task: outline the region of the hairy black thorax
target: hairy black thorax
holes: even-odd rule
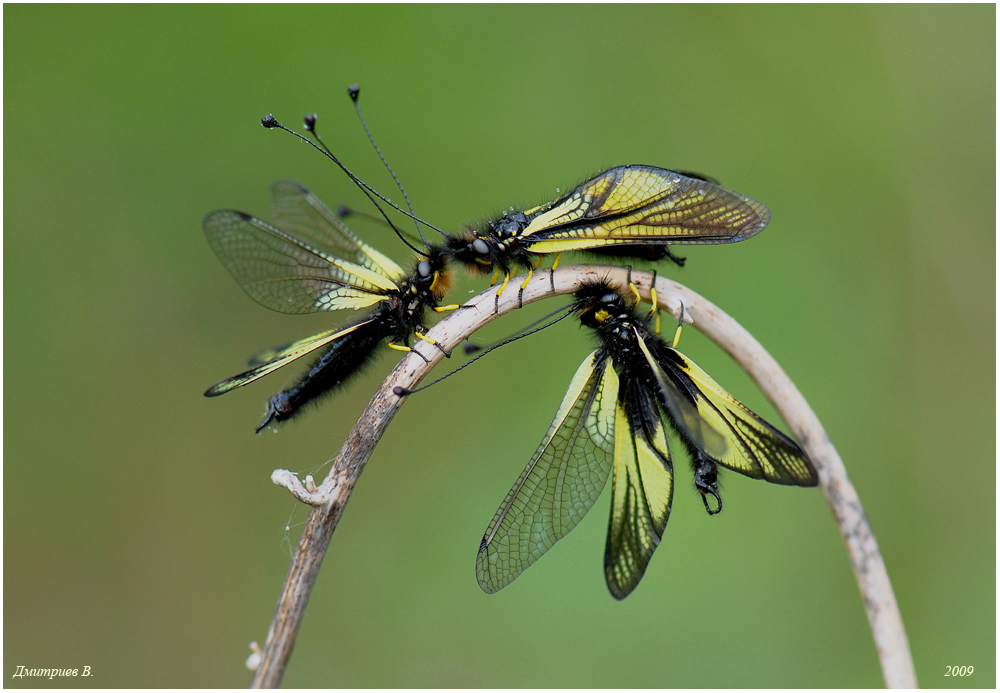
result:
[[[446,236],[443,247],[452,257],[472,271],[483,272],[498,271],[509,275],[519,268],[527,270],[535,265],[535,255],[525,249],[525,240],[521,233],[529,224],[535,213],[529,216],[522,212],[509,212],[502,215],[498,219],[489,221],[476,228],[468,228],[462,234]]]

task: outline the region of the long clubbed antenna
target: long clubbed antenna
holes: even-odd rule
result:
[[[426,252],[412,246],[402,235],[373,197],[373,195],[396,210],[408,217],[414,218],[412,214],[403,209],[376,191],[350,171],[320,140],[319,144],[282,124],[270,114],[261,119],[261,126],[267,129],[281,129],[297,137],[316,149],[332,161],[348,175],[355,184],[359,186],[369,199],[379,210],[383,217],[390,226],[400,237],[406,245],[420,254],[426,256]],[[315,114],[310,114],[304,118],[306,129],[315,135],[315,126],[316,118]],[[420,222],[444,234],[444,232],[421,218]]]
[[[505,337],[491,345],[482,345],[474,343],[470,341],[463,346],[463,351],[465,355],[469,355],[480,352],[485,349],[491,349],[500,344],[500,342],[505,342],[524,333],[543,322],[564,311],[567,307],[561,307],[544,315],[536,320],[521,328],[512,334]]]
[[[360,121],[371,143],[385,167],[392,177],[404,198],[409,209],[412,214],[417,230],[419,236],[424,245],[428,245],[416,216],[414,208],[408,197],[406,192],[400,181],[382,153],[364,119],[358,100],[360,89],[358,84],[352,84],[348,89],[348,94],[352,101]]]
[[[393,393],[399,397],[407,396],[426,389],[457,373],[494,350],[525,337],[529,336],[555,324],[573,314],[576,309],[576,304],[560,309],[564,314],[544,325],[521,333],[501,341],[487,348],[475,357],[452,371],[428,384],[413,389],[409,389],[399,386],[393,387]]]

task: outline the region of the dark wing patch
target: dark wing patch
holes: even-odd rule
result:
[[[639,583],[666,527],[671,508],[673,488],[673,470],[662,420],[655,422],[655,429],[647,435],[639,429],[638,421],[630,422],[625,410],[620,404],[616,409],[613,493],[605,555],[605,574],[608,587],[614,597],[620,600],[629,595]]]
[[[764,420],[737,400],[694,363],[675,350],[671,350],[674,358],[665,365],[679,382],[687,379],[694,387],[688,389],[695,395],[697,408],[702,418],[715,429],[722,431],[727,440],[726,452],[720,456],[711,455],[719,464],[752,478],[762,478],[772,483],[810,487],[818,485],[818,474],[805,453],[796,442]]]

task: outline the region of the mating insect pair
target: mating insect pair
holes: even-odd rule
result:
[[[523,212],[512,212],[458,234],[449,234],[391,203],[347,169],[315,134],[315,116],[306,118],[306,127],[316,142],[286,128],[269,115],[262,122],[265,127],[284,129],[307,141],[342,168],[374,203],[389,226],[420,256],[409,274],[352,233],[325,204],[299,184],[281,180],[272,187],[273,224],[236,210],[219,210],[206,216],[203,227],[212,249],[246,292],[265,307],[290,314],[375,307],[360,320],[263,353],[251,360],[252,369],[214,385],[204,394],[211,397],[236,389],[317,350],[326,349],[297,383],[270,398],[265,419],[256,429],[294,417],[304,405],[339,387],[368,362],[381,344],[407,351],[412,336],[435,344],[423,335],[428,308],[439,312],[459,307],[439,305],[449,288],[449,266],[457,262],[473,272],[503,274],[502,294],[514,270],[527,269],[529,279],[545,254],[554,254],[553,269],[563,252],[582,251],[613,256],[682,261],[670,252],[669,244],[711,244],[736,242],[752,237],[767,225],[771,214],[761,203],[705,179],[654,167],[629,165],[612,168],[586,181],[554,201]],[[415,220],[424,247],[413,246],[388,217],[375,198]],[[424,241],[420,223],[442,234],[442,241],[436,245]],[[357,90],[350,92],[356,104]]]
[[[372,358],[381,344],[407,351],[414,337],[442,349],[424,334],[426,313],[460,308],[440,305],[449,289],[451,264],[503,276],[502,294],[514,270],[525,269],[529,279],[545,254],[554,254],[553,270],[563,252],[580,251],[627,258],[684,261],[671,253],[669,245],[729,243],[748,239],[766,227],[771,214],[762,204],[701,177],[647,166],[618,166],[593,177],[552,202],[450,235],[416,216],[407,197],[408,212],[393,204],[345,168],[315,133],[315,116],[305,121],[316,142],[287,129],[268,115],[262,125],[291,131],[334,161],[371,200],[391,228],[418,256],[410,273],[361,240],[328,207],[301,185],[281,180],[272,187],[273,224],[241,212],[223,209],[207,215],[203,225],[210,245],[247,293],[264,306],[287,314],[369,308],[364,316],[341,327],[256,355],[249,370],[219,383],[204,393],[211,397],[239,388],[303,356],[323,350],[311,367],[294,385],[270,398],[264,422],[256,429],[292,418],[306,405],[343,384]],[[710,515],[721,511],[718,466],[778,484],[815,486],[817,474],[797,444],[742,405],[651,328],[651,314],[639,314],[628,290],[598,281],[579,290],[568,312],[595,331],[600,345],[579,368],[545,438],[490,523],[477,555],[477,577],[484,591],[495,592],[510,582],[580,521],[612,476],[613,499],[605,557],[606,582],[615,598],[624,598],[637,586],[661,537],[670,513],[674,486],[671,432],[690,457],[695,484]],[[410,243],[375,198],[415,221],[422,248]],[[443,235],[440,244],[425,241],[421,223]],[[349,93],[357,106],[357,89]]]
[[[637,586],[664,531],[671,509],[674,484],[673,462],[678,441],[689,456],[697,488],[710,515],[722,511],[722,501],[718,491],[718,465],[748,476],[783,485],[815,486],[819,481],[815,470],[800,446],[741,404],[684,355],[652,330],[650,313],[639,313],[632,293],[598,281],[578,290],[570,310],[595,333],[600,346],[580,366],[541,444],[495,514],[481,542],[477,558],[477,577],[482,590],[492,593],[507,585],[578,524],[596,501],[611,475],[612,500],[604,562],[608,590],[621,600]]]

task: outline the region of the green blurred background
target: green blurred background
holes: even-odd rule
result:
[[[306,511],[268,480],[277,466],[320,474],[396,356],[388,354],[348,389],[276,434],[252,435],[266,400],[295,374],[276,375],[219,400],[202,398],[205,387],[240,370],[249,353],[329,327],[331,316],[290,317],[266,311],[247,298],[210,252],[200,222],[209,210],[228,206],[269,217],[268,185],[280,177],[304,181],[331,205],[365,201],[330,163],[283,133],[261,130],[257,119],[269,112],[293,125],[311,111],[340,157],[380,189],[393,191],[352,112],[344,87],[357,80],[370,124],[422,216],[452,230],[507,206],[540,203],[607,165],[645,163],[707,173],[769,205],[774,217],[767,231],[746,244],[682,249],[689,266],[661,268],[729,311],[770,349],[814,407],[857,485],[891,573],[922,685],[995,687],[995,674],[995,175],[995,7],[417,7],[258,7],[5,7],[5,312],[4,676],[6,685],[244,686],[249,641],[263,639]],[[725,513],[709,519],[683,466],[668,532],[639,589],[622,604],[608,596],[601,571],[608,493],[579,528],[507,589],[488,597],[476,586],[474,560],[483,529],[540,439],[590,341],[566,323],[506,349],[405,405],[377,449],[332,541],[284,682],[296,686],[642,687],[879,686],[883,679],[845,549],[819,491],[773,487],[728,474]],[[727,356],[691,330],[683,348],[730,390],[767,417],[775,412]],[[47,681],[9,678],[16,667],[91,667],[95,678]],[[483,339],[503,335],[556,306],[549,300],[491,325]],[[402,263],[409,255],[385,229],[356,227]],[[975,666],[969,678],[944,678],[947,665]],[[465,277],[455,296],[485,285]]]

